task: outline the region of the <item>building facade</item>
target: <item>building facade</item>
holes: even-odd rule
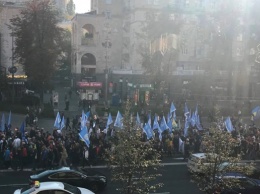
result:
[[[0,43],[1,41],[0,48],[0,68],[3,75],[7,75],[8,79],[8,84],[11,86],[13,83],[15,86],[15,90],[17,97],[21,94],[23,89],[24,89],[27,78],[24,73],[22,65],[17,63],[16,62],[12,60],[13,52],[13,48],[15,47],[14,38],[9,34],[11,34],[11,30],[9,29],[8,25],[10,25],[10,20],[20,14],[21,10],[24,9],[28,0],[10,0],[6,1],[1,1],[0,4]],[[57,7],[57,8],[61,10],[61,13],[65,14],[66,10],[66,5],[68,1],[69,0],[56,0],[54,2]],[[15,66],[17,70],[14,74],[14,80],[12,79],[12,75],[8,70],[11,66]]]

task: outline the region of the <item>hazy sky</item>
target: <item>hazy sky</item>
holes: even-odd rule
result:
[[[90,11],[90,0],[73,0],[73,1],[75,4],[75,9],[76,13],[84,13]]]

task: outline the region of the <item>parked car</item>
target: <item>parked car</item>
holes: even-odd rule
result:
[[[219,189],[218,193],[225,194],[259,194],[260,192],[260,180],[250,178],[240,173],[228,172],[230,173],[225,173],[218,176],[215,178],[219,179],[220,185],[222,184],[220,183],[227,184],[227,182],[232,183],[233,183],[233,186],[229,187],[231,188]]]
[[[228,162],[224,162],[219,165],[218,170],[220,173],[223,172],[237,172],[245,175],[251,178],[260,179],[260,171],[259,167],[255,164],[252,164],[244,162],[232,163]]]
[[[36,181],[34,185],[25,187],[24,188],[15,190],[14,194],[47,194],[45,193],[52,194],[94,194],[93,192],[87,189],[82,188],[73,186],[65,183],[57,182],[45,182],[41,183],[38,181]]]
[[[73,169],[69,167],[64,167],[52,170],[47,170],[40,173],[39,174],[31,175],[29,179],[30,184],[32,184],[36,181],[44,182],[49,181],[57,181],[66,183],[70,184],[74,186],[86,188],[94,192],[97,192],[101,190],[106,187],[107,181],[107,177],[102,174],[91,169],[83,168]]]
[[[189,172],[194,173],[203,173],[204,169],[204,165],[210,165],[212,159],[217,156],[216,154],[204,153],[197,153],[195,154],[191,154],[188,160],[187,165]]]

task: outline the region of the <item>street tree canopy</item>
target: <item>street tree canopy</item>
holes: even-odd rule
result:
[[[206,157],[204,161],[200,166],[200,170],[204,174],[198,173],[192,173],[192,180],[197,184],[200,189],[206,193],[211,194],[217,191],[227,189],[234,187],[241,187],[237,181],[233,179],[227,179],[224,175],[229,172],[238,172],[243,174],[248,175],[253,172],[251,171],[253,166],[250,162],[246,165],[240,165],[243,153],[239,150],[240,142],[240,136],[237,134],[228,132],[224,128],[223,122],[219,115],[220,115],[220,110],[218,106],[214,106],[212,117],[212,125],[207,133],[202,137],[201,148],[202,152],[206,153]],[[222,168],[224,163],[228,163],[229,164],[227,168]]]
[[[15,46],[13,52],[13,59],[19,63],[23,65],[24,69],[29,81],[39,88],[45,83],[49,81],[55,69],[55,65],[58,57],[62,50],[61,46],[63,29],[57,26],[61,19],[59,13],[56,9],[54,5],[48,0],[33,0],[27,3],[26,8],[22,10],[20,14],[10,20],[11,25],[10,23],[9,27],[11,31],[11,35],[14,39],[14,44]]]
[[[110,141],[112,141],[112,145],[111,149],[107,151],[107,160],[111,170],[112,170],[112,180],[120,185],[119,189],[121,193],[128,194],[134,194],[138,193],[141,194],[148,193],[157,189],[162,186],[162,184],[154,181],[160,175],[157,170],[158,170],[160,163],[160,154],[157,150],[153,148],[153,143],[151,142],[142,141],[142,130],[137,128],[132,125],[130,113],[130,102],[128,101],[127,103],[123,121],[123,129],[117,129],[114,138]]]

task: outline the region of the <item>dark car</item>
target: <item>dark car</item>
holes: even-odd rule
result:
[[[39,174],[31,175],[29,179],[29,183],[32,184],[36,181],[44,182],[49,181],[57,181],[66,183],[70,184],[74,186],[86,188],[94,192],[97,192],[101,190],[106,187],[107,181],[107,177],[102,174],[91,169],[83,168],[74,169],[69,167],[64,167],[52,170],[47,170],[40,173]]]
[[[220,172],[235,172],[239,173],[244,174],[248,177],[258,179],[260,179],[260,171],[259,167],[255,164],[248,163],[244,162],[234,163],[224,162],[219,165],[218,170]]]
[[[234,186],[232,186],[229,188],[224,189],[219,193],[224,194],[259,194],[260,192],[260,180],[256,179],[250,178],[240,173],[236,173],[230,172],[229,173],[221,174],[223,175],[216,177],[222,182],[233,182]]]

